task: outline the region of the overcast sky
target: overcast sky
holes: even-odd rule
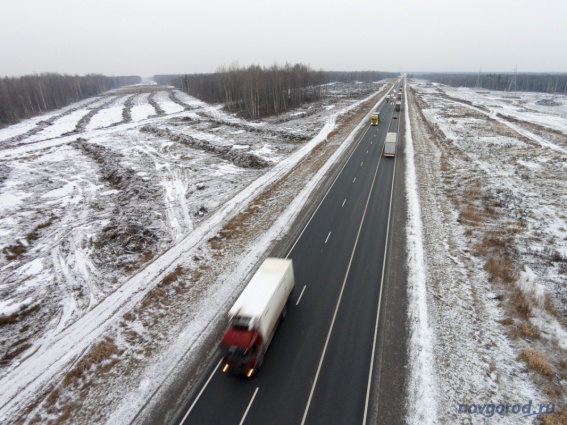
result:
[[[70,74],[141,75],[214,72],[218,67],[236,62],[240,65],[258,64],[262,66],[300,62],[318,70],[440,71],[479,72],[512,72],[517,65],[518,72],[567,72],[567,0],[281,0],[59,0],[0,0],[0,76],[16,76],[46,72]]]

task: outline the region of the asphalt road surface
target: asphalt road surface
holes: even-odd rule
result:
[[[201,388],[194,392],[176,419],[175,424],[283,424],[368,424],[376,391],[376,368],[381,361],[378,337],[383,283],[386,270],[394,179],[398,159],[382,156],[386,132],[397,132],[402,113],[394,111],[394,104],[384,103],[380,108],[381,121],[378,126],[369,126],[335,181],[288,255],[294,262],[296,288],[291,297],[287,315],[278,328],[261,369],[251,379],[222,373],[219,358],[202,381]]]

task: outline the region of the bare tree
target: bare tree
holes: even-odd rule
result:
[[[51,73],[45,73],[12,78],[0,78],[0,127],[2,127],[16,123],[23,119],[47,112],[47,111],[60,108],[77,101],[94,96],[108,90],[125,85],[138,83],[142,80],[139,76],[117,77],[108,77],[101,75],[90,74],[85,76],[74,76]]]

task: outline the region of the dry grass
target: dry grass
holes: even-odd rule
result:
[[[91,350],[84,356],[80,359],[73,369],[66,374],[63,381],[63,385],[66,387],[72,384],[76,384],[80,379],[84,377],[86,372],[90,371],[94,367],[102,367],[102,363],[110,359],[114,355],[119,354],[119,350],[113,338],[107,336],[101,341],[91,348]]]
[[[515,329],[514,334],[516,337],[520,337],[526,339],[538,339],[540,335],[539,331],[532,325],[526,321],[522,321]]]
[[[500,320],[499,319],[499,323],[504,324],[502,325],[508,326],[512,325],[514,322],[514,321],[511,317],[507,317],[507,318]]]
[[[166,275],[163,279],[162,282],[164,285],[168,285],[176,281],[183,275],[184,271],[183,267],[179,265],[178,265],[175,270]]]
[[[123,319],[127,321],[133,321],[135,319],[135,315],[131,312],[128,312],[123,315]]]
[[[52,418],[47,423],[52,424],[59,424],[68,423],[75,420],[77,413],[81,411],[82,404],[90,392],[94,381],[97,379],[102,379],[119,361],[118,357],[121,353],[113,338],[106,336],[89,350],[64,377],[61,385],[57,388],[50,387],[46,390],[44,402],[44,407]],[[30,423],[46,423],[45,419],[37,416],[32,419]],[[76,398],[69,397],[69,388],[74,388],[78,393]],[[27,417],[21,417],[22,421],[27,420]],[[61,391],[64,387],[65,392]]]
[[[546,293],[545,296],[544,307],[547,312],[551,315],[557,318],[559,318],[559,314],[556,308],[555,307],[552,296],[550,293]]]
[[[507,257],[498,257],[496,254],[495,256],[488,258],[483,266],[484,270],[488,272],[490,281],[499,280],[506,283],[511,283],[517,280],[517,273],[513,264],[511,260]]]
[[[532,315],[532,305],[529,300],[527,296],[517,287],[516,290],[512,291],[510,298],[510,302],[509,306],[511,310],[523,319],[526,320]]]
[[[544,425],[567,425],[567,410],[562,410],[556,409],[555,413],[551,414],[542,415],[539,419],[539,424]]]
[[[46,403],[48,407],[55,405],[55,404],[59,398],[60,394],[59,388],[58,390],[57,388],[52,391],[49,394],[46,400]]]
[[[551,365],[543,353],[533,348],[524,348],[517,359],[525,361],[529,370],[533,370],[542,375],[549,378],[554,378],[555,373]]]
[[[479,223],[487,220],[480,210],[470,203],[466,203],[461,206],[459,213],[458,222],[464,224],[475,225]]]

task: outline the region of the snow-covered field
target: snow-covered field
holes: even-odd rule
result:
[[[506,93],[457,89],[416,80],[410,82],[409,114],[417,190],[410,198],[410,211],[421,218],[409,223],[410,247],[410,317],[412,321],[410,390],[408,401],[409,423],[531,423],[543,419],[565,423],[567,416],[549,415],[538,418],[539,404],[554,404],[556,411],[567,406],[567,186],[567,96],[519,92],[516,98],[507,97]],[[525,406],[532,401],[531,410],[517,414],[518,405]]]
[[[0,231],[3,255],[0,259],[0,310],[3,356],[0,365],[0,421],[95,423],[127,423],[159,388],[182,358],[194,358],[211,328],[220,319],[258,261],[287,228],[327,168],[327,159],[334,151],[336,159],[344,145],[327,137],[360,103],[374,97],[382,84],[328,85],[326,98],[291,114],[251,123],[170,88],[147,84],[120,89],[0,131]]]

